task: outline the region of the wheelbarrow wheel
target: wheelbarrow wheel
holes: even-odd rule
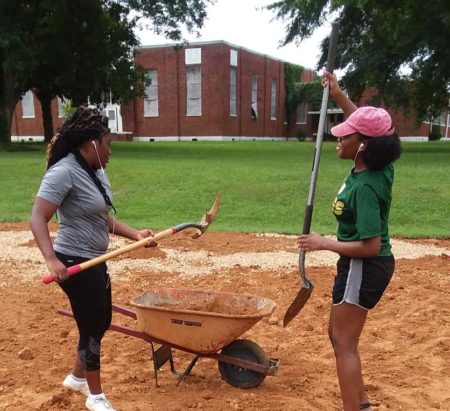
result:
[[[218,365],[219,371],[223,379],[229,384],[235,387],[247,389],[259,386],[265,378],[266,374],[240,367],[222,361],[218,361]],[[221,354],[236,358],[253,362],[266,366],[268,366],[269,361],[264,352],[256,343],[250,340],[241,339],[234,341],[222,349]]]

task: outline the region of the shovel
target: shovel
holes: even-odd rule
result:
[[[104,262],[112,258],[133,250],[143,247],[151,240],[156,241],[167,237],[186,229],[191,228],[195,229],[195,233],[191,236],[194,240],[204,234],[214,220],[216,216],[221,200],[222,192],[220,192],[210,210],[205,214],[204,214],[199,222],[183,223],[173,227],[169,228],[158,233],[118,249],[76,265],[67,267],[67,271],[69,275],[73,275],[85,270],[96,265]],[[42,278],[43,284],[49,284],[55,280],[54,274],[48,274]]]
[[[327,109],[329,94],[329,85],[327,84],[323,91],[319,122],[311,177],[307,203],[305,210],[302,234],[309,234],[310,232],[313,209],[313,204],[318,173],[323,136],[326,119]],[[296,297],[287,310],[283,320],[283,326],[286,327],[290,322],[300,311],[306,303],[312,292],[314,285],[312,281],[306,276],[305,261],[305,252],[301,251],[299,255],[299,269],[301,280],[301,287]],[[328,72],[333,72],[336,53],[339,28],[339,23],[333,21],[329,44],[326,68]]]

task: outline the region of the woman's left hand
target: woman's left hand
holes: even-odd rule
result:
[[[326,238],[316,233],[312,233],[310,234],[303,234],[299,236],[297,242],[299,250],[304,252],[309,251],[322,250],[326,249],[325,244]]]
[[[137,234],[137,239],[138,241],[149,237],[153,237],[154,236],[154,232],[152,230],[146,229],[142,229],[144,230],[139,230]],[[146,248],[150,247],[154,247],[158,245],[157,244],[156,241],[152,240],[149,240],[147,244],[145,246]]]

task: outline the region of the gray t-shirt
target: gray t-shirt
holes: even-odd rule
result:
[[[107,218],[111,207],[107,205],[102,195],[90,176],[77,161],[74,155],[70,153],[47,170],[40,187],[37,196],[50,202],[58,207],[57,214],[59,222],[59,228],[53,249],[61,253],[90,259],[104,254],[107,249],[109,241],[109,232]],[[112,202],[112,196],[109,178],[97,169],[96,175],[102,183]]]

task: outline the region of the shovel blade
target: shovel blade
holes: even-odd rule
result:
[[[310,297],[313,289],[313,285],[311,282],[308,286],[302,285],[302,286],[298,293],[296,297],[287,310],[284,317],[283,322],[283,327],[287,326],[293,318],[295,318],[304,306]]]
[[[199,223],[203,226],[201,229],[197,229],[197,230],[192,236],[193,240],[198,238],[207,230],[209,226],[214,220],[217,214],[218,208],[219,208],[222,196],[222,192],[219,192],[218,196],[217,196],[213,205],[209,211],[203,215]]]

